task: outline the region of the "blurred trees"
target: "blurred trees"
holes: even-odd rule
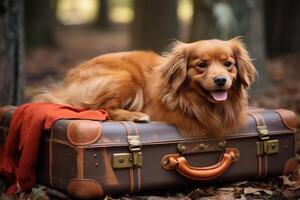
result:
[[[242,36],[245,41],[251,57],[256,68],[258,72],[258,78],[256,81],[254,86],[255,90],[251,90],[259,93],[268,90],[268,86],[271,84],[269,76],[267,72],[266,65],[266,58],[265,49],[266,49],[265,42],[265,33],[264,18],[263,11],[264,5],[262,0],[249,0],[243,1],[237,0],[233,0],[233,4],[232,4],[235,16],[238,22],[235,33]]]
[[[97,7],[95,1],[75,0],[69,0],[68,3],[71,7],[71,15],[68,17],[79,23],[68,23],[59,18],[61,24],[60,28],[64,28],[68,25],[76,25],[75,31],[79,31],[83,28],[92,26],[79,26],[86,22],[81,21],[75,17],[82,13],[98,13],[97,18],[93,14],[94,19],[93,28],[100,29],[105,29],[110,26],[122,28],[112,29],[108,31],[118,31],[122,34],[128,36],[126,30],[129,30],[129,35],[130,40],[128,48],[133,49],[138,49],[153,50],[160,52],[174,39],[178,39],[187,42],[214,38],[225,39],[229,39],[235,36],[242,36],[258,71],[260,77],[256,83],[262,90],[267,90],[267,86],[272,84],[268,77],[269,73],[266,69],[266,60],[275,57],[285,54],[300,52],[300,27],[298,26],[300,17],[300,1],[296,0],[208,0],[99,0],[97,11],[84,11],[84,7],[91,1],[95,6],[88,5],[93,8]],[[25,8],[25,33],[27,44],[33,46],[37,44],[51,46],[54,42],[54,25],[56,21],[55,15],[57,3],[66,2],[65,0],[24,0]],[[183,22],[183,17],[179,18],[177,12],[178,6],[184,2],[188,2],[189,6],[188,13],[192,6],[193,16],[191,12],[187,21]],[[114,9],[118,7],[126,8],[130,15],[124,13],[124,9]],[[64,9],[57,13],[67,16]],[[134,17],[132,22],[132,16],[132,11],[134,11]],[[128,20],[116,20],[116,16],[119,19],[126,19]],[[126,6],[119,6],[126,3]]]
[[[278,0],[265,0],[264,2],[265,8],[264,13],[265,19],[266,35],[265,39],[266,39],[267,52],[268,56],[272,57],[284,54],[296,52],[300,52],[300,6],[300,0],[284,0],[286,1]]]
[[[223,1],[201,0],[193,0],[193,16],[191,28],[190,33],[190,41],[194,41],[202,39],[209,39],[213,38],[226,39],[233,37],[235,34],[237,22],[233,12],[233,9],[229,1]]]
[[[41,45],[52,46],[54,43],[53,28],[53,24],[55,20],[55,12],[54,10],[56,1],[46,0],[40,1],[42,0],[24,0],[25,12],[25,37],[26,45],[30,46]]]
[[[11,104],[19,104],[23,102],[24,94],[24,83],[25,75],[23,69],[23,22],[23,1],[19,0],[2,0],[0,3],[0,106]]]
[[[216,34],[216,25],[212,10],[213,8],[213,1],[209,0],[204,0],[198,1],[200,0],[194,0],[193,3],[194,4],[193,9],[194,14],[193,15],[191,28],[190,33],[190,41],[195,41],[201,39],[199,38],[206,39],[212,37]]]
[[[265,45],[263,5],[263,0],[248,0],[244,1],[236,0],[217,0],[213,1],[209,0],[194,0],[194,13],[190,37],[191,41],[206,39],[216,38],[228,40],[236,36],[243,36],[242,39],[244,40],[258,72],[259,76],[264,78],[260,78],[256,81],[256,85],[264,85],[264,90],[270,83],[265,65]],[[263,87],[259,88],[263,90]]]
[[[97,28],[103,29],[107,29],[111,26],[108,13],[109,11],[108,0],[98,0],[98,10],[96,19],[94,21],[94,26]]]
[[[178,38],[178,30],[177,7],[177,0],[135,0],[134,5],[134,11],[135,15],[133,23],[131,25],[131,49],[142,49],[160,51],[164,49],[172,40]]]

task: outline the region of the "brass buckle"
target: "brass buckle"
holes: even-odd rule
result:
[[[177,150],[182,154],[200,153],[205,152],[212,152],[219,151],[223,153],[225,150],[226,144],[226,140],[222,141],[214,141],[196,142],[185,142],[177,144]]]
[[[124,168],[141,167],[143,162],[143,159],[141,149],[141,143],[139,135],[130,135],[126,137],[129,144],[129,149],[130,153],[119,153],[113,154],[113,168],[117,168],[116,169],[120,168]]]
[[[142,165],[142,152],[136,152],[134,153],[119,153],[113,154],[113,167],[114,169],[129,168],[133,168],[134,166],[141,167]]]
[[[257,154],[258,156],[267,154],[266,155],[278,153],[279,151],[279,140],[275,139],[277,140],[269,140],[258,142],[257,143]]]
[[[257,128],[259,135],[262,140],[269,139],[269,135],[268,130],[266,125],[261,125],[263,126],[257,126]]]
[[[127,140],[129,144],[129,150],[132,151],[140,151],[141,149],[141,145],[140,136],[138,135],[129,135],[128,137],[127,135]]]
[[[126,137],[128,138],[127,139],[129,144],[129,149],[132,153],[132,157],[133,163],[134,166],[141,167],[142,165],[142,158],[141,145],[140,136],[138,135],[130,135]]]

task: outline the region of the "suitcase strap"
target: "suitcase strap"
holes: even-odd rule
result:
[[[270,140],[270,136],[268,130],[268,128],[263,117],[260,114],[252,112],[250,112],[247,114],[253,117],[255,121],[257,126],[257,130],[259,137],[260,141],[257,141],[256,145],[257,151],[257,156],[272,154],[278,153],[279,151],[279,140]]]
[[[140,134],[139,130],[137,126],[134,122],[120,122],[125,128],[127,141],[128,143],[129,153],[117,153],[113,154],[113,168],[116,169],[125,169],[127,168],[129,172],[129,193],[138,192],[141,190],[141,184],[142,180],[141,169],[143,162],[143,158],[141,148],[142,148],[142,144],[140,138]],[[131,124],[131,126],[128,125]]]
[[[113,167],[114,169],[127,168],[142,167],[143,160],[142,157],[142,152],[141,150],[142,146],[138,129],[135,123],[131,123],[134,125],[134,131],[131,130],[127,124],[131,122],[119,122],[125,127],[126,133],[126,137],[128,144],[129,152],[131,153],[119,153],[112,155],[114,156],[113,163]]]
[[[257,177],[262,177],[267,176],[268,172],[269,165],[268,162],[268,155],[273,154],[275,154],[279,152],[279,140],[277,139],[270,139],[270,137],[267,126],[263,117],[263,116],[257,113],[252,112],[248,112],[248,115],[252,116],[256,122],[258,135],[259,135],[259,141],[256,142],[256,146],[257,152],[256,150],[257,158],[257,169],[258,173]]]
[[[263,117],[259,114],[252,112],[250,112],[247,114],[253,117],[255,121],[257,126],[257,130],[260,138],[262,140],[269,139],[269,137],[268,128],[265,122]]]

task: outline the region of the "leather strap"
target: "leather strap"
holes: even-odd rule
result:
[[[76,148],[77,154],[77,178],[79,179],[83,179],[84,177],[84,149],[82,148],[78,148],[80,147]]]
[[[141,168],[139,167],[134,170],[137,170],[137,187],[136,192],[140,192],[141,190],[142,177]],[[135,134],[136,135],[140,135],[140,131],[136,123],[130,121],[130,123],[134,126]]]
[[[133,169],[131,168],[129,168],[129,187],[130,193],[133,193],[134,191],[134,182]],[[127,136],[131,135],[131,131],[130,133],[129,128],[126,122],[123,121],[119,122],[124,126],[126,132],[126,136]]]
[[[134,173],[134,168],[129,168],[129,187],[130,193],[133,193],[135,189]],[[135,135],[138,133],[132,134],[132,132],[130,130],[128,126],[128,122],[122,121],[123,122],[119,122],[125,127],[126,133],[127,136],[133,135]]]
[[[262,128],[266,128],[267,130],[267,127],[264,119],[263,116],[260,115],[260,114],[252,112],[248,112],[248,115],[252,116],[256,124],[257,130],[258,133],[261,138],[261,139],[265,139],[262,137],[268,137],[267,135],[263,135],[262,132]]]
[[[261,156],[257,156],[257,178],[261,177],[262,173],[262,160]]]
[[[266,154],[264,157],[264,176],[266,177],[268,173],[267,174],[268,170],[268,157]]]
[[[267,134],[261,134],[260,131],[261,131],[260,127],[265,127],[267,130],[267,127],[264,119],[263,116],[258,113],[252,112],[251,111],[247,114],[253,117],[256,123],[259,135],[261,140],[268,139],[269,137],[269,135]],[[258,155],[257,158],[258,166],[258,170],[257,177],[263,177],[267,175],[268,169],[268,156],[266,155]]]

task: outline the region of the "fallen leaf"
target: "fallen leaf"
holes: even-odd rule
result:
[[[282,194],[282,195],[288,199],[293,198],[300,197],[300,190],[296,190],[292,191],[287,189],[283,191]]]
[[[262,194],[259,192],[264,192],[269,195],[271,195],[274,193],[270,190],[259,188],[247,187],[245,188],[244,189],[244,194],[254,194],[258,195]]]
[[[207,192],[206,194],[205,191],[199,188],[198,188],[194,190],[187,195],[192,199],[196,199],[204,196],[207,196]]]
[[[230,185],[234,187],[239,187],[247,185],[249,185],[249,181],[239,181],[241,182],[237,182],[230,184]]]
[[[204,189],[204,190],[208,197],[210,195],[215,195],[216,194],[216,190],[212,187],[211,187]]]
[[[247,200],[247,198],[243,195],[242,194],[240,200]]]
[[[223,191],[234,192],[235,190],[235,188],[231,187],[224,187],[216,189],[219,191]]]
[[[290,190],[296,190],[300,189],[300,181],[292,181],[288,178],[290,177],[285,176],[281,176],[281,177],[283,181],[283,185],[288,186]]]
[[[216,199],[221,200],[235,200],[235,198],[232,193],[226,193],[228,192],[224,193],[221,192],[221,193],[216,196]]]

